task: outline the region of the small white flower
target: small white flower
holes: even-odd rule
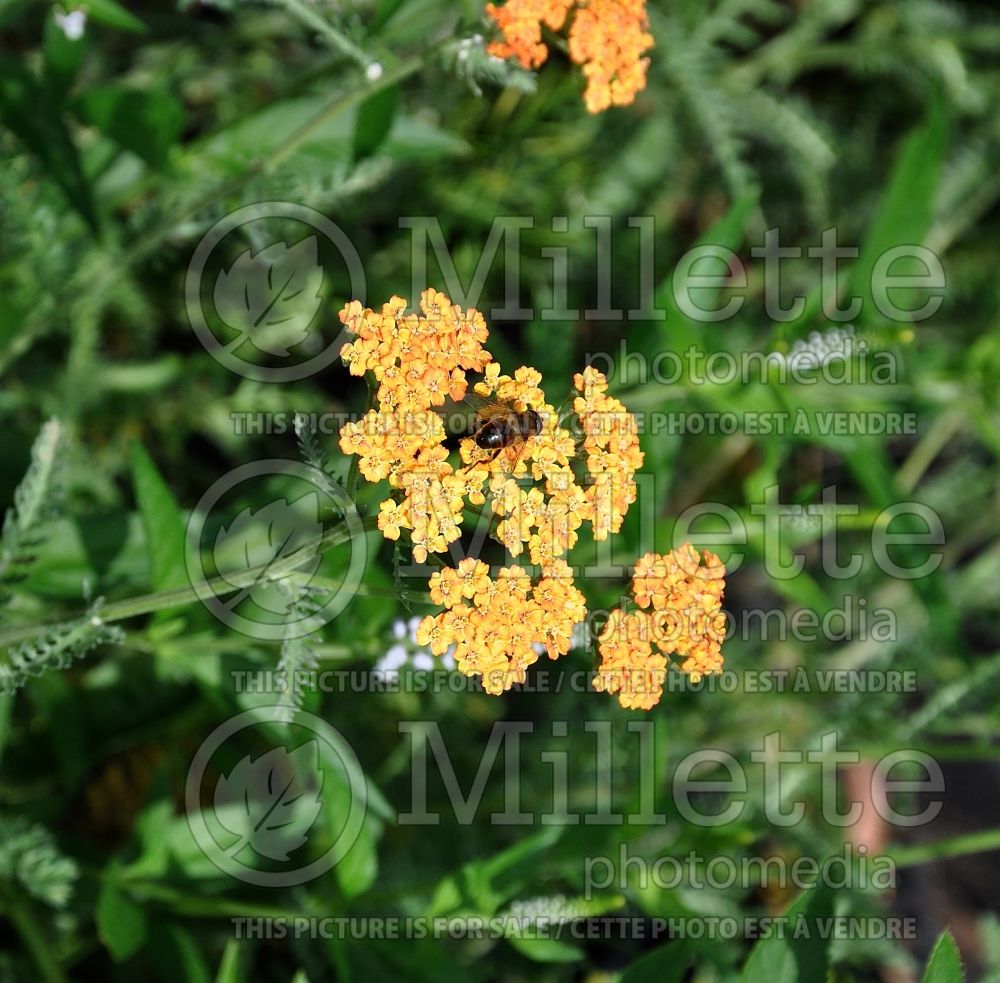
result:
[[[417,634],[420,624],[423,619],[418,616],[410,617],[408,623],[409,639],[412,645],[417,645]]]
[[[395,639],[400,640],[406,638],[408,633],[407,628],[407,624],[401,619],[396,619],[393,624],[392,629],[392,634]]]
[[[432,655],[426,651],[421,651],[414,654],[412,661],[413,668],[417,670],[428,671],[432,671],[435,666],[435,661]]]
[[[53,14],[55,23],[62,31],[67,39],[73,41],[79,40],[84,35],[87,17],[84,10],[79,9],[68,12],[56,9]]]
[[[584,621],[576,624],[573,628],[571,636],[571,646],[575,649],[580,649],[589,650],[591,643],[591,637],[588,624]]]
[[[401,667],[406,664],[408,657],[407,649],[401,644],[392,645],[376,664],[373,671],[377,675],[388,680],[398,678],[398,672]]]
[[[384,70],[382,64],[378,62],[372,62],[365,68],[365,75],[368,81],[374,82],[378,80],[382,77]]]

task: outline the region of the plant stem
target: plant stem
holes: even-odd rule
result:
[[[224,595],[253,585],[264,580],[275,580],[291,575],[305,562],[333,547],[351,539],[351,533],[345,525],[339,525],[310,541],[288,556],[275,562],[262,564],[246,570],[196,583],[188,587],[158,592],[107,604],[100,608],[99,616],[105,624],[193,603],[206,594]],[[18,626],[0,632],[0,646],[8,645],[36,636],[52,626],[51,621],[41,624]],[[368,516],[361,519],[361,527],[366,533],[377,528],[377,516]]]
[[[313,9],[307,6],[300,0],[274,0],[274,2],[300,21],[308,28],[317,32],[337,50],[363,67],[367,67],[371,63],[371,59],[345,35],[337,29]]]
[[[888,851],[898,867],[914,866],[932,861],[996,850],[1000,847],[1000,828],[995,828],[949,838],[941,841],[901,847]]]
[[[4,906],[4,912],[15,927],[26,949],[34,960],[41,978],[48,983],[66,983],[66,977],[54,956],[51,947],[36,921],[25,899],[24,893],[5,886],[2,891]]]

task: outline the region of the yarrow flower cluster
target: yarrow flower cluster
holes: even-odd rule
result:
[[[587,616],[584,595],[574,586],[570,567],[563,561],[555,562],[536,584],[522,567],[513,566],[500,569],[493,579],[486,564],[472,557],[461,562],[456,570],[448,568],[433,575],[430,584],[431,599],[445,608],[444,612],[424,618],[419,627],[416,640],[438,656],[450,652],[460,672],[468,676],[481,676],[485,691],[495,696],[526,680],[526,669],[544,652],[553,660],[571,650],[574,627]]]
[[[579,485],[574,467],[577,443],[541,390],[542,375],[526,365],[506,376],[483,347],[489,332],[480,313],[453,305],[444,294],[430,290],[421,295],[420,314],[404,315],[407,301],[395,296],[377,313],[351,301],[339,315],[355,340],[341,353],[354,375],[373,374],[376,405],[359,421],[346,423],[339,434],[342,452],[359,456],[359,471],[369,482],[387,480],[397,494],[380,505],[379,527],[387,538],[397,540],[404,529],[409,533],[415,561],[424,563],[430,553],[444,553],[460,536],[466,502],[477,507],[489,500],[492,513],[501,518],[495,534],[514,557],[527,550],[531,562],[544,570],[574,547],[582,524],[591,521],[597,540],[617,531],[635,494],[635,471],[643,464],[635,420],[621,403],[606,396],[607,380],[593,368],[574,378],[579,397],[575,407],[586,435],[584,464],[589,484]],[[467,370],[484,373],[474,390],[480,397],[502,403],[518,413],[534,412],[541,422],[541,432],[498,452],[481,448],[471,438],[461,442],[461,468],[450,463],[445,425],[435,407],[464,398],[468,390]],[[522,488],[517,478],[531,479],[532,487]]]
[[[489,44],[487,52],[501,59],[514,58],[526,69],[541,67],[550,53],[543,39],[543,26],[554,32],[560,31],[572,13],[567,35],[569,56],[573,62],[581,66],[587,84],[584,96],[586,108],[592,113],[601,112],[613,105],[622,106],[633,102],[636,94],[645,88],[649,60],[642,55],[655,44],[649,32],[645,0],[508,0],[502,7],[489,2],[485,9],[501,31],[503,39]]]
[[[605,540],[609,534],[619,532],[629,507],[636,499],[635,473],[642,467],[644,457],[639,448],[637,421],[620,401],[607,395],[608,384],[605,375],[590,367],[574,377],[575,389],[582,394],[573,404],[585,437],[583,448],[586,454],[587,469],[593,479],[586,492],[593,514],[595,540]]]
[[[462,309],[437,290],[422,293],[418,313],[406,315],[407,301],[395,296],[377,313],[354,301],[345,306],[340,318],[354,338],[342,353],[353,375],[367,375],[374,405],[357,421],[343,425],[339,443],[345,454],[357,455],[359,473],[372,483],[387,480],[393,493],[380,506],[378,525],[387,539],[396,540],[406,531],[417,563],[444,551],[459,538],[466,505],[489,505],[497,524],[493,533],[513,558],[526,554],[538,575],[512,564],[491,575],[490,567],[475,557],[436,572],[430,580],[430,599],[443,610],[421,620],[413,642],[439,656],[451,655],[459,672],[482,679],[486,692],[497,695],[526,680],[526,669],[545,653],[553,660],[571,651],[575,627],[586,619],[586,604],[563,557],[575,546],[581,527],[589,521],[595,541],[619,532],[636,494],[636,474],[643,464],[636,419],[619,400],[609,395],[607,378],[591,366],[575,376],[573,406],[582,439],[578,442],[544,394],[540,372],[526,365],[507,376],[484,347],[489,331],[479,311]],[[634,584],[637,613],[615,612],[599,639],[602,664],[594,688],[618,695],[623,707],[649,709],[660,699],[667,653],[682,658],[680,668],[694,678],[720,671],[724,622],[720,613],[724,571],[717,558],[705,552],[705,568],[689,545],[662,558],[648,553],[636,566]],[[484,448],[469,436],[461,442],[458,463],[451,460],[439,407],[468,395],[470,373],[482,374],[473,391],[485,401],[537,422],[538,429],[498,451]]]
[[[620,610],[613,612],[597,640],[601,663],[594,685],[596,690],[617,694],[622,707],[650,709],[660,701],[670,654],[678,657],[678,667],[697,683],[703,676],[721,674],[723,665],[721,647],[725,634],[725,617],[721,610],[724,587],[725,568],[717,556],[706,550],[700,555],[691,544],[685,545],[665,555],[648,553],[636,563],[633,579],[633,597],[640,610],[627,613]]]

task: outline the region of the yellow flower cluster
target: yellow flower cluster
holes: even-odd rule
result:
[[[340,433],[340,446],[345,454],[358,454],[360,473],[371,483],[387,479],[392,487],[402,492],[401,501],[387,500],[380,506],[379,527],[387,539],[398,539],[402,528],[410,530],[415,560],[424,562],[429,552],[442,552],[459,537],[465,497],[480,494],[485,475],[457,473],[447,459],[445,426],[435,407],[465,397],[468,385],[466,371],[482,372],[492,357],[482,346],[489,332],[481,313],[472,309],[464,311],[440,292],[428,289],[420,297],[420,314],[403,315],[408,301],[394,296],[377,314],[354,300],[339,313],[342,322],[355,339],[341,352],[353,375],[371,373],[377,384],[377,405],[358,421],[345,424]]]
[[[356,339],[340,352],[352,374],[360,376],[370,370],[379,384],[377,398],[381,408],[403,412],[424,410],[430,407],[443,405],[448,397],[457,400],[463,398],[468,388],[464,369],[480,372],[493,360],[483,346],[489,332],[483,316],[475,309],[464,311],[441,292],[429,289],[420,295],[420,314],[403,315],[408,301],[395,295],[378,313],[362,307],[359,301],[350,301],[340,313],[341,322]]]
[[[561,426],[556,409],[548,403],[540,387],[541,376],[535,369],[520,367],[513,376],[501,375],[497,363],[487,367],[483,381],[474,388],[480,396],[509,406],[520,413],[535,411],[542,422],[542,432],[497,454],[478,447],[473,440],[462,445],[462,457],[469,469],[490,476],[490,502],[493,513],[502,518],[495,534],[513,556],[520,556],[527,545],[531,562],[544,569],[576,544],[580,527],[586,521],[594,519],[594,512],[586,493],[577,483],[571,463],[576,453],[576,445],[572,434]],[[515,478],[529,476],[536,484],[528,490],[523,489]]]
[[[548,50],[542,38],[542,25],[554,31],[561,31],[572,9],[573,13],[568,32],[568,49],[571,60],[581,66],[587,84],[583,99],[589,112],[598,113],[614,105],[623,106],[633,102],[636,94],[645,88],[649,60],[642,55],[655,44],[649,32],[645,0],[508,0],[503,6],[487,3],[486,11],[500,29],[503,39],[489,45],[487,51],[498,58],[516,58],[525,69],[540,67],[548,58]]]
[[[486,4],[486,12],[495,21],[505,40],[492,43],[487,51],[494,56],[503,59],[514,57],[527,69],[540,67],[548,59],[548,49],[542,39],[542,25],[555,32],[561,29],[576,0],[508,0],[502,7],[491,3]]]
[[[640,610],[631,613],[613,612],[598,639],[601,665],[593,686],[600,691],[618,694],[619,703],[626,708],[650,709],[658,703],[662,693],[669,654],[680,658],[679,668],[696,683],[705,675],[721,674],[723,663],[721,648],[726,629],[725,617],[721,610],[725,569],[718,557],[706,550],[700,556],[693,546],[687,544],[663,556],[649,552],[636,563],[633,579],[633,595]]]
[[[592,509],[594,538],[599,541],[619,532],[628,509],[636,499],[635,473],[642,467],[644,456],[639,447],[637,420],[619,400],[607,395],[608,384],[604,374],[589,366],[584,372],[574,377],[574,386],[582,395],[575,400],[574,408],[585,436],[584,445],[587,469],[592,479],[585,492]]]
[[[526,553],[540,572],[536,582],[521,566],[507,566],[491,577],[489,566],[474,558],[433,574],[430,599],[444,610],[421,621],[418,641],[440,655],[452,648],[460,672],[482,677],[485,691],[496,695],[525,680],[526,669],[544,652],[554,659],[570,651],[573,627],[586,617],[585,600],[563,558],[576,543],[581,526],[590,521],[596,541],[618,532],[636,495],[636,474],[643,464],[636,420],[621,402],[608,395],[607,378],[591,366],[575,376],[573,409],[580,422],[582,445],[561,425],[558,411],[547,402],[539,372],[525,365],[506,376],[484,347],[489,331],[479,311],[461,309],[437,290],[422,293],[418,313],[406,315],[407,301],[395,296],[376,313],[353,300],[340,314],[353,339],[342,354],[354,375],[368,375],[376,404],[360,419],[341,428],[340,445],[345,454],[357,455],[360,474],[373,483],[388,479],[394,494],[380,505],[378,524],[385,537],[394,541],[407,529],[417,563],[459,539],[466,502],[481,506],[488,500],[498,522],[495,534],[514,557]],[[614,612],[598,640],[602,664],[594,684],[596,689],[617,694],[623,707],[649,709],[659,701],[669,654],[693,680],[721,671],[725,622],[720,610],[725,570],[717,558],[705,551],[703,558],[689,545],[664,556],[646,554],[636,566],[632,585],[638,612]],[[496,453],[467,438],[460,444],[460,467],[450,462],[444,423],[436,408],[467,396],[469,371],[483,375],[474,388],[479,397],[541,426]]]
[[[555,562],[535,585],[524,569],[514,566],[500,569],[492,579],[488,565],[474,558],[463,560],[456,569],[447,568],[433,575],[430,582],[431,599],[445,608],[440,614],[425,617],[418,628],[417,644],[429,646],[435,655],[442,655],[452,647],[458,670],[469,677],[481,676],[486,693],[497,695],[526,680],[526,668],[535,662],[543,650],[553,660],[570,651],[573,626],[586,617],[585,599],[573,583],[571,568],[562,561]]]
[[[482,505],[489,497],[492,513],[500,518],[495,535],[515,558],[527,549],[530,560],[544,571],[576,545],[580,526],[591,521],[597,540],[619,530],[629,505],[636,500],[635,473],[642,463],[635,419],[620,402],[606,396],[607,379],[592,367],[574,378],[580,396],[574,404],[585,432],[584,448],[588,483],[581,487],[572,468],[578,446],[541,389],[541,374],[531,367],[519,367],[512,376],[504,375],[483,346],[489,332],[479,311],[461,309],[438,291],[426,291],[421,297],[419,315],[403,315],[407,302],[395,296],[378,314],[353,300],[341,313],[341,319],[355,340],[342,351],[353,375],[372,374],[377,384],[376,405],[357,421],[344,424],[339,435],[342,452],[359,455],[359,472],[370,482],[387,480],[400,494],[380,504],[379,527],[387,539],[398,539],[403,529],[409,531],[415,561],[425,562],[429,553],[442,553],[460,537],[465,504]],[[482,399],[500,403],[517,413],[536,413],[543,429],[496,453],[466,438],[461,445],[462,467],[456,468],[448,459],[445,426],[435,407],[464,397],[468,387],[467,371],[484,373],[474,390]],[[531,478],[532,487],[523,489],[517,479]]]

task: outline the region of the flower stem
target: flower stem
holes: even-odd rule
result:
[[[300,21],[308,28],[321,35],[331,46],[363,67],[367,67],[372,60],[353,42],[314,10],[300,0],[274,0],[274,2]]]
[[[102,606],[99,615],[102,622],[109,623],[159,611],[189,605],[207,594],[225,595],[239,589],[244,589],[264,580],[276,580],[293,574],[300,565],[329,549],[350,540],[352,535],[346,525],[337,525],[278,561],[259,565],[239,572],[217,577],[181,588],[134,597]],[[41,624],[19,626],[0,631],[0,646],[6,646],[38,635],[52,627],[51,621]],[[377,516],[366,516],[361,521],[361,527],[366,533],[377,528]]]
[[[41,979],[48,983],[66,983],[66,977],[54,956],[50,946],[26,902],[24,893],[4,886],[2,890],[3,911],[16,929],[26,949],[34,960]]]

